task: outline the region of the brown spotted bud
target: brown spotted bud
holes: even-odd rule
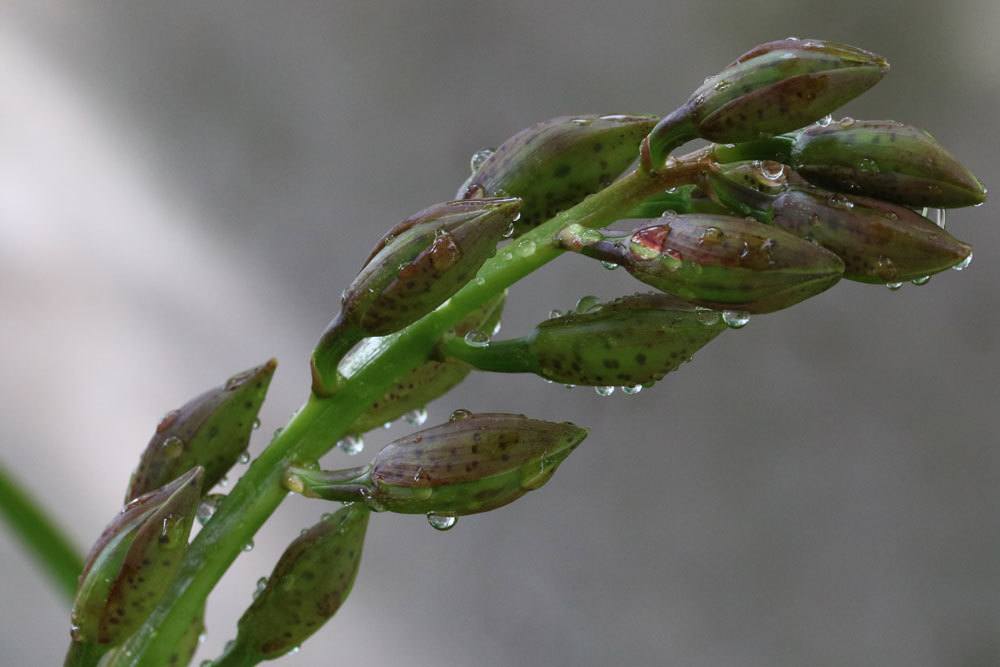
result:
[[[586,430],[569,423],[552,423],[510,414],[474,414],[459,409],[449,422],[409,435],[386,446],[367,467],[329,472],[294,467],[289,469],[286,481],[288,488],[303,495],[342,501],[363,500],[374,510],[413,514],[426,514],[436,528],[449,528],[455,517],[492,510],[512,502],[529,491],[538,488],[551,478],[558,466],[586,436]]]
[[[113,646],[127,638],[143,623],[171,582],[188,544],[188,537],[200,498],[204,472],[202,468],[195,468],[161,488],[141,496],[128,504],[103,532],[86,559],[72,613],[74,641]]]
[[[227,649],[227,664],[237,664],[236,656],[244,658],[238,664],[255,664],[260,661],[275,659],[295,649],[316,632],[336,613],[350,593],[358,571],[370,512],[364,504],[356,503],[345,507],[333,514],[325,515],[320,522],[306,530],[287,547],[269,577],[259,583],[253,602],[238,621],[238,637]]]
[[[515,236],[525,232],[608,185],[636,159],[640,141],[658,120],[653,116],[611,115],[579,115],[553,118],[525,129],[508,139],[478,166],[459,191],[458,197],[499,196],[515,196],[522,199],[521,217],[515,224]]]
[[[264,364],[233,376],[224,385],[211,389],[164,416],[150,440],[130,481],[126,502],[160,487],[197,465],[204,468],[203,486],[206,491],[216,484],[237,461],[242,453],[246,451],[260,408],[277,365],[273,359]]]

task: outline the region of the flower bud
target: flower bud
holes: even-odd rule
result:
[[[522,198],[521,218],[515,223],[515,235],[525,232],[608,185],[636,159],[640,141],[658,120],[653,116],[607,115],[559,116],[522,130],[503,143],[470,177],[458,192],[458,198],[510,195]]]
[[[411,514],[423,513],[446,517],[454,517],[488,511],[506,505],[549,480],[558,466],[586,436],[586,430],[569,423],[551,423],[510,414],[474,414],[458,409],[449,422],[402,438],[386,446],[367,467],[329,472],[294,467],[289,469],[285,486],[307,496],[346,501],[362,499],[373,509]]]
[[[924,217],[907,208],[864,197],[854,197],[815,190],[791,189],[776,198],[772,205],[772,223],[798,236],[815,242],[838,255],[845,264],[844,277],[856,281],[887,284],[917,279],[945,270],[962,262],[971,254],[972,249]]]
[[[105,645],[115,645],[127,638],[142,624],[170,584],[188,544],[188,535],[200,500],[204,471],[201,467],[193,469],[161,488],[141,496],[127,505],[103,532],[86,559],[72,613],[74,641]]]
[[[928,133],[920,129],[891,121],[856,121],[846,118],[826,125],[814,125],[793,134],[791,138],[790,162],[799,174],[811,183],[833,190],[863,195],[912,207],[960,207],[977,205],[985,201],[986,191],[981,182]]]
[[[695,215],[670,216],[656,220],[637,221],[646,224],[630,234],[586,243],[574,249],[586,255],[621,265],[642,282],[696,304],[715,309],[739,310],[754,313],[766,313],[788,307],[827,289],[840,280],[844,264],[833,253],[776,228],[752,220],[716,215]]]
[[[277,365],[273,359],[264,364],[233,376],[224,385],[211,389],[164,416],[149,442],[131,479],[126,497],[127,502],[163,485],[196,466],[204,467],[203,487],[206,491],[216,484],[237,461],[241,453],[246,450],[260,408]]]
[[[888,70],[888,63],[880,56],[851,46],[817,40],[801,40],[790,38],[759,45],[741,56],[720,73],[705,80],[684,106],[660,121],[651,133],[643,149],[644,163],[654,169],[662,165],[667,154],[679,144],[696,137],[723,143],[735,143],[794,130],[821,118],[867,90],[880,80]]]
[[[255,664],[260,660],[271,660],[292,651],[322,627],[337,611],[350,593],[358,571],[370,512],[364,504],[356,503],[342,508],[334,514],[324,516],[321,521],[305,531],[287,547],[264,585],[258,589],[253,602],[238,621],[238,636],[228,652],[247,656],[247,664]]]
[[[450,390],[464,379],[473,369],[467,363],[454,359],[429,360],[410,371],[390,387],[381,398],[356,419],[348,432],[359,435],[397,419],[407,413],[421,408]],[[461,339],[470,331],[493,332],[499,323],[506,296],[504,292],[469,314],[450,332]],[[345,376],[349,377],[355,368],[359,367],[375,356],[391,338],[368,338],[351,351],[340,363],[340,369]]]

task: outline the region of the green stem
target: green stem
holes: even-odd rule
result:
[[[611,223],[635,203],[660,190],[693,182],[706,166],[707,156],[702,150],[655,173],[637,170],[517,239],[484,264],[475,280],[471,281],[442,306],[405,329],[377,355],[355,369],[329,397],[312,396],[246,472],[189,548],[176,578],[153,614],[126,646],[130,664],[151,667],[166,664],[173,646],[178,643],[217,582],[288,493],[282,483],[288,465],[316,461],[344,436],[355,419],[384,393],[398,378],[426,360],[441,337],[469,313],[563,252],[553,240],[557,232],[571,222],[595,228]]]
[[[112,648],[108,646],[84,642],[77,642],[75,641],[71,643],[64,662],[64,667],[93,667],[98,664],[103,656]]]
[[[529,340],[522,338],[493,342],[481,346],[471,345],[461,338],[451,336],[442,341],[440,349],[445,356],[461,360],[482,371],[513,373],[534,373],[537,369],[537,363],[531,352]]]
[[[82,570],[83,562],[75,547],[37,502],[0,465],[0,511],[11,529],[20,539],[62,594],[70,600],[74,597],[78,578]]]

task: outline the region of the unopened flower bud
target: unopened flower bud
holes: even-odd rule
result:
[[[523,233],[609,184],[635,160],[640,142],[658,120],[655,116],[609,115],[579,115],[553,118],[520,131],[506,141],[481,164],[460,189],[457,196],[464,197],[512,195],[522,199],[521,217],[515,222],[514,235]]]
[[[141,496],[128,504],[104,531],[89,553],[84,566],[72,613],[74,641],[105,645],[116,645],[125,639],[141,625],[170,584],[188,544],[188,535],[200,500],[204,471],[201,467],[193,469],[161,488]]]
[[[206,491],[216,484],[237,461],[241,453],[246,450],[270,382],[277,365],[273,359],[264,364],[233,376],[223,385],[211,389],[164,416],[150,440],[130,481],[126,502],[160,487],[197,465],[204,468],[203,487]]]
[[[569,423],[552,423],[510,414],[473,414],[466,411],[456,411],[449,422],[409,435],[386,446],[367,467],[328,472],[294,467],[289,469],[285,486],[304,495],[342,501],[363,500],[374,509],[410,514],[417,513],[454,517],[488,511],[506,505],[549,480],[558,466],[586,436],[586,430]]]
[[[272,572],[255,594],[255,600],[238,621],[238,636],[228,652],[246,657],[246,664],[277,658],[295,649],[322,627],[339,609],[350,593],[359,568],[370,511],[363,503],[356,503],[343,508],[306,530],[287,547]]]

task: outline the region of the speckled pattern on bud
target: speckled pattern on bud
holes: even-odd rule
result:
[[[474,197],[486,195],[508,195],[520,197],[523,201],[521,217],[515,224],[515,235],[529,230],[609,184],[635,160],[640,142],[658,120],[655,116],[611,115],[579,115],[553,118],[520,131],[506,141],[476,170],[459,190],[458,197]]]
[[[239,620],[237,641],[231,650],[267,660],[276,658],[296,648],[317,631],[336,613],[350,593],[359,568],[370,511],[364,504],[356,503],[345,507],[333,514],[325,515],[321,521],[306,530],[287,547],[262,588],[258,590],[253,602]]]
[[[460,383],[473,370],[467,363],[453,359],[429,360],[418,366],[397,381],[350,426],[349,433],[359,435],[399,418],[410,411],[422,408]],[[471,313],[452,329],[452,335],[461,337],[470,331],[480,331],[488,335],[496,329],[502,314],[506,295],[505,291]],[[341,362],[340,367],[346,376],[350,376],[352,367],[359,366],[378,352],[385,343],[386,339],[367,339],[350,352]]]
[[[929,220],[908,208],[864,197],[857,197],[814,190],[792,189],[774,199],[772,219],[775,225],[806,239],[810,239],[837,254],[845,264],[844,277],[856,281],[885,284],[917,279],[942,271],[962,262],[971,253],[972,249]]]
[[[126,502],[163,485],[195,466],[202,466],[205,470],[203,487],[206,492],[222,478],[246,449],[260,408],[277,365],[273,359],[262,365],[232,376],[225,384],[209,390],[163,417],[150,440],[130,481]]]
[[[488,511],[506,505],[548,481],[558,466],[586,436],[586,430],[567,422],[555,423],[531,419],[521,415],[493,413],[475,414],[459,410],[454,413],[450,421],[402,438],[386,446],[367,467],[329,472],[298,468],[289,469],[286,486],[307,496],[339,500],[362,499],[377,511],[431,514],[454,517]]]
[[[640,226],[633,232],[586,244],[577,250],[583,254],[624,266],[634,277],[649,285],[698,305],[716,309],[740,310],[752,313],[766,313],[788,307],[828,289],[841,278],[844,263],[833,253],[781,230],[752,220],[718,215],[693,214],[669,216],[654,220],[623,221]]]
[[[724,143],[735,143],[791,131],[818,120],[875,85],[888,70],[888,63],[880,56],[852,46],[812,39],[787,38],[759,45],[744,54],[717,75],[707,78],[683,106],[660,121],[643,144],[644,163],[654,170],[661,166],[666,156],[675,146],[697,137]]]
[[[824,125],[814,125],[792,135],[790,162],[801,176],[813,183],[832,190],[868,196],[912,207],[937,207],[942,208],[972,206],[985,202],[986,191],[981,182],[926,131],[891,121],[857,121],[846,119]]]
[[[170,584],[188,544],[188,537],[201,494],[204,471],[201,467],[193,469],[161,488],[139,497],[126,506],[104,531],[89,553],[82,572],[72,614],[74,641],[114,646],[124,640],[141,625]]]

